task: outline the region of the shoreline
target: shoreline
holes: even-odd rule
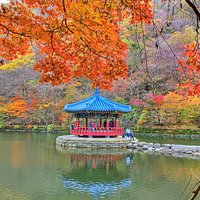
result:
[[[199,159],[200,161],[200,146],[185,145],[171,144],[149,143],[145,142],[140,142],[136,140],[130,140],[126,138],[119,137],[115,138],[82,138],[71,135],[61,135],[63,136],[58,136],[56,139],[56,145],[57,145],[64,148],[73,149],[109,149],[122,150],[126,150],[134,152],[144,152],[152,154],[161,154],[170,155],[176,157]]]
[[[167,130],[162,131],[151,129],[151,131],[147,132],[142,130],[138,132],[134,132],[135,136],[137,137],[141,136],[142,137],[156,138],[154,137],[165,138],[174,138],[185,139],[200,140],[200,131],[194,130],[180,130],[178,129],[173,132],[169,132],[169,130],[165,129]],[[56,128],[52,130],[47,130],[47,128],[41,127],[36,128],[38,129],[21,128],[17,129],[13,128],[0,128],[0,132],[9,132],[28,133],[42,133],[59,134],[63,134],[70,135],[69,131],[68,129],[60,128]]]

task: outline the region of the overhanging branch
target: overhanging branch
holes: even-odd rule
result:
[[[200,21],[200,13],[194,3],[193,3],[189,0],[185,0],[188,5],[192,8],[196,15],[198,20]]]

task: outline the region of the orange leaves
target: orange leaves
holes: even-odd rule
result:
[[[31,100],[31,101],[28,106],[28,111],[34,111],[38,109],[39,105],[39,100],[35,98],[37,97],[32,97]]]
[[[20,100],[15,101],[10,104],[10,108],[9,111],[12,116],[23,117],[21,118],[26,118],[26,114],[25,114],[27,110],[27,105],[25,101],[23,100],[22,100],[18,99]]]
[[[199,95],[200,93],[200,80],[199,82],[195,84],[188,80],[187,81],[187,82],[183,84],[180,84],[180,86],[187,94],[187,95],[191,96],[195,95]]]
[[[25,101],[26,100],[22,100],[17,97],[16,97],[11,100],[13,101],[4,105],[4,109],[0,111],[6,113],[7,113],[12,116],[22,118],[27,118],[26,111],[27,113],[28,107]]]
[[[174,117],[174,123],[176,120],[179,124],[194,123],[195,123],[195,119],[198,124],[200,105],[200,98],[197,96],[187,96],[187,98],[181,94],[173,93],[174,92],[170,92],[164,97],[164,101],[160,106],[160,113],[164,116],[168,118],[170,118],[170,115],[173,119]]]
[[[194,43],[193,43],[185,46],[185,50],[183,54],[184,58],[180,59],[180,63],[182,67],[178,70],[185,73],[187,80],[184,82],[186,83],[181,84],[181,87],[185,90],[186,90],[188,95],[200,95],[200,47],[199,49],[200,44],[196,44],[196,47]]]
[[[198,112],[200,108],[200,98],[197,96],[188,96],[186,99],[185,96],[183,94],[173,93],[175,92],[170,92],[164,96],[164,100],[163,102],[160,106],[161,109],[165,109],[169,111],[171,110],[182,111],[184,110],[194,108],[192,109],[197,109],[196,111]]]
[[[150,0],[121,1],[121,0],[104,1],[100,0],[94,1],[90,1],[76,0],[78,1],[62,0],[49,1],[45,0],[24,0],[20,1],[11,1],[5,13],[3,9],[0,9],[0,44],[2,47],[0,50],[0,55],[6,59],[11,59],[16,58],[18,54],[25,54],[30,51],[32,46],[36,46],[39,51],[39,61],[34,68],[42,73],[41,81],[50,82],[56,85],[62,83],[69,82],[72,77],[86,77],[92,80],[94,86],[99,85],[99,87],[109,89],[111,85],[112,81],[120,77],[125,77],[127,73],[127,66],[125,61],[127,46],[121,40],[119,36],[119,22],[125,18],[131,17],[131,23],[149,23],[152,17],[151,2]]]
[[[164,100],[160,107],[164,109],[179,110],[181,110],[183,108],[183,104],[185,100],[184,97],[184,96],[177,94],[173,92],[169,92],[168,94],[164,96]]]
[[[196,72],[200,74],[200,47],[199,49],[200,44],[196,44],[198,45],[196,47],[194,43],[190,43],[192,44],[189,44],[185,46],[185,50],[183,54],[183,56],[186,58],[181,59],[180,63],[187,69],[188,73],[191,73],[196,71]]]
[[[28,43],[27,38],[22,37],[15,35],[10,35],[5,38],[0,38],[1,54],[1,56],[8,60],[16,59],[18,54],[23,55],[24,55],[29,52],[28,49]],[[19,43],[23,46],[15,46],[16,43]]]
[[[128,3],[128,5],[131,9],[133,13],[132,14],[132,23],[140,23],[142,22],[150,24],[151,22],[151,20],[153,16],[151,8],[151,1],[149,0],[144,1],[138,0],[134,0],[136,1],[127,1]]]

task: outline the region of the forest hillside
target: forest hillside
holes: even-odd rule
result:
[[[6,43],[5,37],[9,37],[10,31],[14,34],[16,30],[11,28],[19,23],[13,18],[12,25],[6,25],[0,22],[0,30],[2,50],[0,56],[0,128],[11,127],[18,128],[23,127],[34,129],[40,126],[52,128],[56,126],[65,128],[70,124],[72,119],[71,115],[63,112],[64,105],[83,99],[93,94],[94,87],[98,86],[102,95],[112,100],[132,106],[133,112],[123,116],[122,121],[125,127],[129,126],[137,130],[144,128],[181,129],[192,129],[199,130],[200,126],[200,45],[199,40],[200,2],[184,0],[154,0],[153,2],[145,1],[152,4],[152,7],[144,7],[145,12],[140,19],[133,19],[125,13],[123,18],[117,19],[113,26],[106,18],[102,22],[90,14],[91,18],[83,19],[82,26],[88,29],[70,26],[70,21],[63,20],[61,25],[69,23],[68,33],[73,33],[74,37],[69,36],[78,47],[70,44],[71,52],[56,35],[57,27],[46,35],[39,35],[39,32],[34,32],[34,38],[37,34],[37,43],[33,44],[32,51],[27,51],[25,34],[21,28],[21,48],[17,49],[10,48],[19,38],[10,38],[11,43]],[[56,7],[43,7],[34,10],[35,16],[39,21],[42,14],[42,9],[47,10],[50,14],[46,16],[46,20],[56,21],[57,19],[48,19],[52,11],[58,12]],[[39,43],[39,39],[47,36],[51,34],[52,53],[49,58],[47,47],[42,46],[45,41]],[[0,10],[5,19],[12,19],[7,15],[10,4],[2,4]],[[90,26],[94,28],[93,32],[99,30],[99,34],[103,33],[102,42],[108,46],[102,46],[95,34],[88,31]],[[99,23],[104,23],[105,29],[99,29],[89,20],[94,19]],[[119,12],[117,1],[105,1],[112,2],[116,7],[112,14],[112,20],[116,19],[115,12]],[[72,62],[72,70],[62,68],[65,62]],[[51,69],[55,76],[51,76],[44,70]],[[82,31],[84,36],[77,36],[76,30]],[[111,37],[109,31],[114,31],[118,34]],[[79,9],[80,15],[89,11]],[[66,78],[70,73],[74,73],[70,80]],[[54,55],[54,50],[59,52],[59,56]],[[41,60],[47,54],[46,61]],[[99,6],[94,4],[90,9]],[[80,50],[86,53],[77,54]],[[106,56],[109,62],[103,61]],[[51,65],[50,61],[55,64],[55,68]],[[131,23],[131,20],[134,20],[138,23]],[[19,14],[25,16],[24,11]],[[8,46],[9,52],[7,50],[4,44]],[[60,41],[54,44],[54,40]],[[125,7],[131,6],[126,3]],[[86,49],[82,48],[84,43]],[[94,8],[91,13],[95,12]]]

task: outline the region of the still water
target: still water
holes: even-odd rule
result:
[[[34,134],[0,133],[0,200],[95,200],[99,199],[112,200],[180,200],[187,199],[191,196],[190,192],[197,180],[194,176],[187,189],[183,192],[189,181],[191,172],[200,177],[200,160],[178,158],[162,155],[151,155],[143,153],[137,153],[103,150],[99,151],[83,150],[66,150],[55,145],[55,138],[59,135],[51,134]],[[199,195],[196,199],[200,199]]]

